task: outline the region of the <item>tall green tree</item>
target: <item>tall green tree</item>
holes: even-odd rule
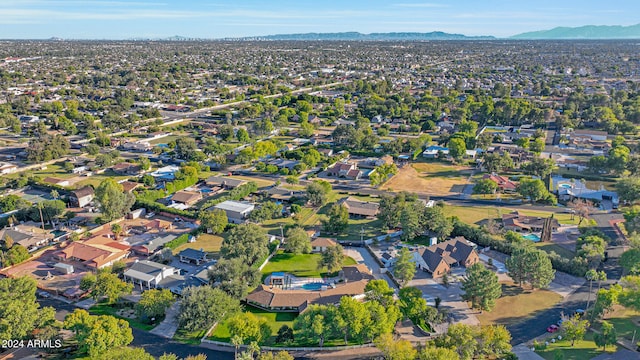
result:
[[[130,193],[124,192],[122,185],[117,183],[113,178],[107,178],[101,182],[95,191],[95,196],[102,214],[102,218],[107,221],[110,221],[123,216],[130,210],[135,201],[135,197]]]
[[[285,251],[296,254],[310,253],[312,251],[310,238],[307,232],[303,228],[299,227],[295,227],[288,230],[286,234],[286,241],[284,246]]]
[[[617,342],[617,335],[616,330],[613,325],[609,322],[603,320],[600,332],[594,335],[594,341],[597,346],[602,347],[605,352],[607,345],[615,345]]]
[[[466,155],[466,146],[465,141],[461,138],[456,137],[450,139],[448,143],[449,155],[457,161],[462,160]]]
[[[33,278],[26,276],[13,278],[4,278],[0,279],[0,340],[17,340],[25,338],[35,329],[44,327],[51,324],[54,321],[55,309],[48,307],[42,309],[36,299],[37,282]]]
[[[241,309],[239,300],[233,298],[222,290],[213,288],[209,286],[202,286],[200,287],[189,287],[183,290],[178,322],[181,327],[189,331],[206,330],[210,328],[213,324],[218,323],[240,311]]]
[[[319,346],[322,347],[326,339],[331,337],[337,332],[336,325],[337,309],[335,306],[317,305],[310,305],[306,311],[298,316],[294,322],[294,329],[296,329],[303,338],[317,341]]]
[[[81,287],[85,287],[85,290],[90,290],[91,295],[95,300],[99,300],[105,298],[108,303],[112,304],[121,297],[125,295],[130,294],[133,289],[133,284],[127,283],[121,280],[118,275],[107,270],[101,270],[94,278],[92,274],[88,274],[81,282]],[[95,279],[93,283],[90,282]]]
[[[385,360],[411,360],[415,359],[417,352],[413,346],[409,341],[400,339],[394,339],[393,334],[381,334],[374,342],[375,346],[383,353]]]
[[[480,263],[476,263],[466,269],[466,274],[464,280],[462,281],[463,299],[471,302],[473,308],[483,311],[491,311],[495,305],[495,301],[502,295],[502,288],[497,276],[494,272],[486,268]]]
[[[175,301],[174,297],[170,290],[166,289],[152,289],[143,292],[139,301],[136,305],[136,310],[139,316],[143,318],[148,318],[148,319],[160,317],[165,315],[166,311]]]
[[[345,251],[341,245],[337,244],[338,245],[328,247],[321,255],[321,258],[318,265],[320,269],[321,268],[326,267],[329,272],[334,272],[342,268],[344,257],[343,252]]]
[[[536,249],[532,249],[528,247],[522,247],[515,250],[505,264],[509,272],[509,276],[517,283],[521,286],[524,282],[528,282],[533,288],[546,288],[555,277],[555,271],[546,253]]]
[[[364,331],[371,319],[364,304],[348,296],[343,296],[340,301],[336,318],[336,325],[337,327],[344,337],[345,345],[348,344],[349,336],[357,339],[361,339]]]
[[[395,278],[399,280],[403,285],[412,280],[415,275],[416,271],[416,266],[413,261],[413,256],[411,252],[404,246],[399,252],[397,256],[395,261],[393,274]]]
[[[306,195],[309,202],[312,206],[317,207],[324,205],[327,201],[327,196],[330,190],[331,189],[327,190],[327,188],[321,184],[317,182],[313,182],[307,185],[306,191]]]
[[[92,358],[96,358],[106,353],[112,349],[125,346],[133,341],[132,331],[127,321],[107,315],[97,316],[91,316],[85,310],[77,309],[74,312],[66,316],[64,323],[65,328],[73,331],[75,340],[78,342],[80,353],[87,353]]]
[[[348,226],[349,216],[348,209],[344,205],[340,203],[335,203],[329,210],[327,215],[328,219],[322,221],[323,225],[324,231],[334,234],[342,233],[346,230]]]
[[[582,320],[577,314],[571,318],[563,322],[561,326],[562,331],[565,339],[571,341],[571,346],[574,346],[576,340],[582,340],[586,333],[589,323],[587,320]]]
[[[224,210],[220,209],[215,209],[211,211],[201,211],[198,215],[198,217],[201,222],[201,226],[209,232],[216,234],[220,234],[224,232],[225,229],[228,224],[228,218]]]
[[[223,258],[227,259],[238,258],[243,260],[250,266],[263,259],[267,256],[269,239],[265,230],[261,227],[255,224],[242,224],[230,230],[229,235],[223,241],[220,252]]]
[[[616,190],[621,200],[632,204],[640,200],[640,177],[627,177],[619,180],[616,184]]]

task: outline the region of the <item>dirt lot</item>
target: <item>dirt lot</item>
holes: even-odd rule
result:
[[[450,165],[435,163],[414,163],[416,164],[406,165],[392,178],[383,185],[382,189],[394,191],[404,191],[434,195],[453,195],[461,192],[464,187],[469,184],[468,179],[471,169],[467,167]]]

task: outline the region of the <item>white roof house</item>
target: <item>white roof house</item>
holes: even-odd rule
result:
[[[255,205],[250,203],[228,200],[214,206],[213,209],[220,209],[224,211],[227,215],[229,222],[237,224],[239,223],[243,223],[250,213],[255,209]]]

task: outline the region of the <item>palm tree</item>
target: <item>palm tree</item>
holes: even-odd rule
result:
[[[52,191],[51,189],[50,196],[55,200],[57,200],[59,198],[59,194],[57,190],[53,189]]]
[[[230,341],[234,346],[235,347],[234,358],[235,359],[237,360],[238,354],[237,354],[239,346],[242,344],[243,344],[243,339],[239,335],[235,335],[231,337]]]
[[[122,227],[118,224],[112,224],[111,226],[111,230],[115,236],[116,241],[117,240],[119,236],[122,232]]]
[[[589,282],[589,291],[588,295],[587,304],[585,310],[588,310],[590,303],[590,299],[592,291],[592,284],[594,280],[597,280],[598,276],[598,272],[594,269],[589,269],[585,275],[585,277]]]

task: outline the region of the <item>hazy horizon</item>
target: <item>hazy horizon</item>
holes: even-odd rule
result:
[[[612,1],[594,4],[576,0],[568,0],[559,5],[557,1],[544,0],[524,3],[500,0],[483,1],[461,0],[454,4],[446,1],[431,1],[399,0],[390,2],[357,0],[348,2],[331,0],[321,2],[288,0],[266,2],[255,0],[239,2],[194,0],[190,1],[152,0],[117,1],[101,0],[92,1],[70,0],[1,0],[0,5],[0,37],[15,39],[43,39],[53,37],[72,39],[103,39],[164,38],[176,35],[187,37],[208,39],[316,32],[327,33],[354,31],[364,33],[387,32],[425,32],[440,31],[475,36],[493,36],[502,38],[530,31],[545,30],[560,26],[574,27],[586,25],[634,25],[639,23],[640,3],[628,1]]]

